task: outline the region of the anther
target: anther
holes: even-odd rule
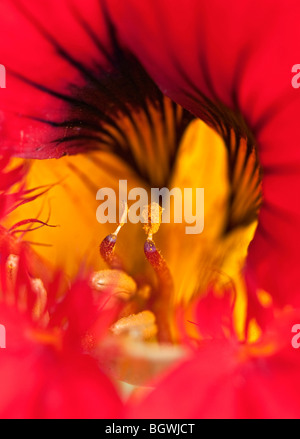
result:
[[[144,219],[148,221],[144,224],[144,229],[147,234],[147,238],[144,247],[144,252],[147,259],[155,271],[158,281],[158,289],[159,296],[157,299],[157,307],[156,311],[159,335],[160,341],[168,342],[172,340],[168,316],[171,306],[171,301],[173,294],[174,288],[172,276],[167,263],[153,241],[153,234],[158,231],[161,223],[162,211],[164,210],[156,203],[152,203],[145,208],[142,214]]]
[[[111,328],[112,332],[116,335],[128,335],[133,338],[141,340],[148,341],[154,340],[157,333],[157,328],[155,320],[155,315],[150,311],[146,310],[137,314],[133,314],[122,318],[115,323]]]
[[[34,320],[39,320],[43,318],[43,323],[47,324],[49,320],[49,316],[48,312],[45,313],[46,308],[47,304],[47,292],[41,279],[37,278],[33,278],[32,280],[31,278],[31,286],[33,291],[36,295],[36,300],[32,313]]]
[[[121,270],[111,270],[102,270],[94,273],[91,280],[91,284],[93,288],[97,291],[110,294],[122,300],[126,301],[132,298],[135,294],[137,290],[137,285],[133,278],[131,277],[125,272]]]
[[[115,247],[117,239],[117,236],[124,224],[127,216],[128,208],[127,203],[123,201],[122,206],[123,210],[122,211],[120,221],[116,229],[113,233],[109,235],[104,238],[100,245],[100,253],[105,262],[109,265],[110,268],[114,269],[118,269],[122,268],[122,264],[119,257],[115,253]]]
[[[152,202],[152,203],[145,207],[143,210],[141,215],[143,220],[143,227],[147,235],[149,240],[152,240],[153,234],[157,233],[159,229],[162,219],[163,208],[156,203],[157,202]]]
[[[6,264],[6,270],[8,277],[10,281],[15,282],[18,269],[19,261],[19,256],[12,254],[10,254],[7,259]]]

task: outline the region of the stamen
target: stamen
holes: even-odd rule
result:
[[[115,269],[121,269],[123,264],[120,259],[115,253],[114,251],[117,239],[118,234],[125,223],[128,211],[128,205],[124,200],[122,203],[122,212],[120,221],[114,233],[107,236],[103,240],[100,245],[100,253],[105,262],[109,265],[110,268]]]
[[[115,243],[116,245],[117,236],[113,234],[109,234],[111,235],[106,236],[102,242],[100,246],[100,253],[102,257],[108,265],[113,269],[115,257],[114,251]]]
[[[133,278],[129,276],[126,272],[119,270],[101,270],[93,274],[91,281],[92,287],[97,291],[107,293],[121,299],[122,300],[127,301],[132,298],[135,294],[137,290],[137,285]]]
[[[4,293],[5,293],[5,300],[10,304],[15,304],[16,300],[15,293],[14,295],[15,289],[15,285],[18,271],[19,263],[19,256],[12,254],[10,254],[7,259],[5,268],[6,270],[7,279],[8,285],[9,286]]]
[[[47,301],[47,292],[41,279],[37,278],[30,278],[30,282],[32,290],[36,297],[35,303],[32,310],[32,318],[45,326],[49,323],[49,315],[46,311]],[[12,254],[10,254],[7,259],[6,264],[6,271],[9,284],[10,282],[11,290],[9,287],[10,294],[7,298],[8,303],[14,304],[17,299],[18,306],[22,309],[27,307],[26,290],[22,290],[18,298],[15,295],[15,287],[19,265],[19,256]]]
[[[31,278],[31,286],[33,291],[36,295],[36,300],[32,313],[34,321],[35,320],[39,320],[43,318],[43,322],[46,326],[49,320],[49,316],[48,312],[45,313],[46,308],[47,304],[47,292],[41,279],[37,278],[33,278],[32,280]]]
[[[157,327],[155,321],[155,315],[150,311],[146,310],[137,314],[133,314],[122,318],[115,323],[112,327],[112,332],[116,335],[128,335],[133,338],[141,340],[148,341],[154,340],[157,333]]]
[[[156,302],[156,307],[155,312],[157,317],[159,336],[160,341],[165,342],[170,342],[172,339],[169,321],[169,315],[171,308],[171,300],[173,296],[174,287],[171,273],[165,260],[156,246],[152,238],[154,233],[158,231],[161,222],[162,208],[156,203],[152,203],[143,210],[144,219],[147,212],[148,222],[145,224],[144,229],[148,235],[144,247],[144,252],[147,259],[154,269],[158,280],[159,297]]]
[[[144,223],[143,227],[148,237],[148,239],[152,240],[153,234],[157,233],[159,229],[161,222],[162,218],[163,208],[153,201],[152,203],[145,207],[141,215],[143,219],[143,223]]]
[[[6,264],[6,269],[9,281],[15,282],[18,268],[19,260],[19,256],[12,254],[10,254],[7,259]]]

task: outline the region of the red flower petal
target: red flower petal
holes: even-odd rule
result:
[[[235,338],[233,322],[233,311],[235,298],[234,293],[229,289],[225,289],[222,293],[216,294],[212,288],[205,296],[200,298],[196,304],[195,315],[196,320],[195,322],[198,327],[199,332],[203,338],[221,339],[225,339],[229,337]]]
[[[0,377],[1,390],[0,401],[0,418],[59,418],[63,419],[76,418],[117,418],[122,416],[122,406],[121,401],[112,383],[99,369],[96,361],[87,356],[81,355],[68,356],[58,355],[50,348],[39,346],[29,350],[25,356],[20,353],[11,355],[9,345],[6,350],[1,350]]]
[[[84,126],[85,119],[82,110],[93,112],[91,101],[93,94],[89,97],[79,96],[81,87],[85,91],[87,79],[96,70],[98,65],[107,63],[105,56],[105,49],[101,51],[101,45],[105,44],[107,31],[99,4],[96,0],[90,0],[83,6],[82,2],[76,0],[71,3],[64,1],[60,2],[58,11],[51,0],[41,2],[34,0],[30,2],[5,0],[0,4],[0,21],[1,37],[6,43],[1,45],[0,54],[1,63],[5,66],[7,73],[6,89],[1,89],[0,120],[0,148],[27,157],[37,157],[41,158],[58,157],[66,152],[65,142],[67,138],[78,137],[80,141],[73,148],[69,145],[68,152],[77,152],[84,148],[81,143],[85,140],[85,150],[91,141]],[[71,111],[73,121],[77,120],[77,124],[69,121]]]
[[[5,254],[2,250],[0,262],[1,273],[0,294],[0,321],[6,331],[6,349],[0,349],[0,418],[117,418],[122,416],[122,403],[112,382],[100,369],[97,361],[82,351],[89,346],[83,346],[83,337],[89,335],[96,337],[104,331],[104,323],[99,312],[92,302],[92,293],[86,282],[77,282],[66,295],[65,303],[58,304],[57,291],[50,291],[49,303],[39,318],[34,312],[37,296],[29,282],[30,278],[24,255],[21,253],[14,284],[7,281]],[[44,317],[47,312],[50,322],[47,326]],[[95,321],[97,316],[100,321],[95,332]]]
[[[224,340],[222,344],[218,342],[210,342],[200,348],[198,353],[190,360],[178,367],[161,381],[151,393],[140,401],[133,400],[128,410],[128,417],[153,419],[158,418],[172,419],[205,418],[234,418],[299,418],[300,414],[298,373],[300,364],[299,353],[290,346],[271,356],[249,356],[245,361],[242,354],[244,348]]]

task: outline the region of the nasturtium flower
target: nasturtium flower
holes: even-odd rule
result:
[[[297,262],[299,235],[298,223],[300,212],[294,197],[299,187],[299,137],[296,121],[299,98],[290,85],[290,72],[296,48],[296,14],[279,1],[258,6],[248,1],[239,6],[215,0],[208,6],[204,1],[96,1],[73,1],[2,0],[0,7],[0,30],[6,44],[1,45],[0,60],[7,70],[7,88],[0,91],[0,154],[12,156],[12,172],[22,173],[21,196],[26,199],[14,211],[3,210],[2,234],[10,240],[4,263],[19,255],[24,246],[30,256],[28,271],[42,282],[49,302],[58,269],[62,274],[65,291],[64,306],[48,318],[64,333],[63,350],[49,374],[54,374],[56,365],[72,363],[73,349],[81,355],[72,340],[82,337],[92,361],[113,378],[142,386],[174,363],[192,354],[189,365],[196,370],[199,362],[217,373],[209,380],[198,381],[205,406],[205,385],[224,379],[216,355],[231,357],[228,374],[235,372],[239,352],[249,349],[270,324],[273,314],[286,305],[298,306],[298,281]],[[140,186],[150,192],[151,188],[205,188],[204,232],[198,235],[186,235],[185,224],[132,224],[99,224],[96,220],[96,191],[103,186],[119,192],[119,180],[127,180],[129,189]],[[219,300],[210,300],[210,294],[222,295],[226,290],[236,297],[225,320],[230,322],[222,348],[219,343],[220,327],[213,324],[224,315]],[[144,403],[128,412],[143,415],[161,393],[175,390],[171,374]],[[68,301],[70,287],[83,264],[91,273],[76,291],[76,301]],[[106,330],[113,310],[117,312],[108,337],[99,330],[89,304],[89,291],[98,305],[97,319]],[[193,320],[194,305],[200,296],[205,298],[214,317],[210,319],[198,308],[199,322]],[[207,413],[194,399],[192,408],[181,415],[198,417],[222,413],[217,410]],[[106,415],[120,416],[120,404],[114,397]],[[113,384],[99,371],[104,388],[100,401],[108,397],[106,391]],[[231,405],[223,416],[240,416]],[[200,342],[213,329],[208,348]],[[82,366],[82,386],[77,393],[84,392],[85,372]],[[196,379],[183,365],[177,373],[187,374]],[[38,416],[51,416],[49,403],[46,411]],[[169,415],[182,416],[170,407]],[[64,318],[71,327],[64,332]],[[90,415],[105,416],[104,411]],[[194,328],[203,325],[200,334]],[[3,197],[7,196],[4,182]]]
[[[291,70],[300,49],[298,27],[299,3],[295,0],[291,1],[288,6],[282,1],[266,1],[262,4],[250,0],[237,4],[234,0],[226,2],[215,0],[208,4],[204,1],[173,2],[169,0],[145,2],[141,5],[137,0],[125,2],[114,0],[106,3],[122,42],[135,54],[163,91],[173,99],[217,129],[224,137],[228,146],[235,151],[241,137],[247,139],[248,148],[255,147],[258,152],[263,175],[263,203],[260,211],[258,229],[250,247],[246,266],[248,287],[252,294],[261,289],[272,295],[277,304],[299,303],[299,273],[297,261],[300,238],[299,223],[300,216],[299,205],[296,200],[300,184],[299,173],[300,159],[298,122],[300,95],[291,86]],[[234,140],[230,135],[232,127],[235,133]]]

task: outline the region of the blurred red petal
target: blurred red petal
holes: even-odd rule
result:
[[[225,339],[230,337],[234,338],[235,336],[233,321],[233,311],[235,299],[235,295],[230,289],[226,289],[221,293],[217,293],[212,289],[210,289],[205,296],[202,297],[197,301],[195,309],[195,319],[194,323],[197,325],[199,332],[203,338],[221,339]]]
[[[56,355],[51,349],[36,346],[35,349],[29,350],[26,355],[11,355],[9,349],[1,350],[0,379],[1,388],[0,403],[0,418],[27,418],[58,418],[62,419],[77,418],[118,418],[122,416],[122,404],[115,388],[111,382],[99,369],[96,361],[85,355],[70,356]]]
[[[192,359],[181,365],[159,382],[154,390],[149,393],[144,399],[132,400],[128,410],[128,416],[133,418],[162,419],[192,419],[245,418],[249,419],[254,418],[299,418],[300,414],[299,392],[300,390],[298,374],[300,364],[299,353],[290,346],[271,356],[250,356],[243,359],[243,348],[235,344],[216,342],[211,342],[201,347],[198,352]]]
[[[6,260],[8,248],[2,249],[0,262],[1,270],[0,299],[0,321],[6,331],[6,349],[0,349],[0,418],[118,418],[122,416],[122,403],[115,387],[108,377],[101,371],[97,360],[83,352],[88,346],[83,346],[84,336],[90,335],[95,337],[102,334],[106,329],[107,319],[102,320],[98,307],[94,304],[92,293],[86,281],[79,281],[65,294],[65,301],[60,301],[57,294],[61,287],[56,283],[57,288],[54,292],[55,281],[49,291],[49,300],[44,311],[39,318],[33,313],[38,297],[33,289],[26,259],[28,255],[21,251],[13,283],[7,279]],[[50,323],[46,325],[43,317],[49,312]],[[97,318],[99,321],[96,333],[94,328]]]

